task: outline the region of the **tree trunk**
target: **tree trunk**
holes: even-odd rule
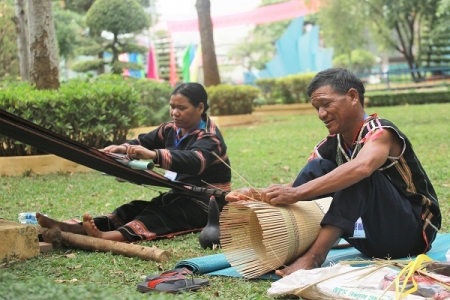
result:
[[[97,73],[98,75],[106,73],[105,72],[105,65],[103,64],[97,71]],[[100,53],[98,53],[97,57],[102,60],[104,60],[104,53],[102,52]]]
[[[218,68],[214,42],[213,29],[210,13],[210,0],[196,0],[196,6],[199,24],[202,51],[203,61],[203,65],[204,85],[207,86],[217,85],[220,84],[220,77]]]
[[[15,12],[14,21],[16,28],[18,46],[20,70],[20,75],[23,81],[29,80],[30,70],[30,57],[29,40],[28,25],[26,9],[26,0],[15,0]]]
[[[30,83],[35,84],[37,89],[58,89],[60,85],[59,80],[59,62],[53,18],[52,4],[52,0],[29,0],[29,10],[28,10],[30,37]]]

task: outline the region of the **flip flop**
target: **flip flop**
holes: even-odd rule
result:
[[[137,290],[142,293],[153,292],[153,291],[171,293],[180,293],[186,291],[194,291],[199,289],[202,287],[199,285],[193,284],[192,281],[181,275],[165,277],[159,277],[150,281],[139,283],[137,286]]]
[[[159,274],[150,275],[145,278],[146,282],[162,277],[185,276],[184,277],[188,274],[191,278],[187,280],[192,280],[191,284],[192,283],[196,285],[201,285],[201,286],[205,285],[209,285],[209,281],[210,280],[206,279],[193,278],[194,275],[193,272],[186,268],[174,268],[176,269],[169,270],[162,273],[158,275]]]

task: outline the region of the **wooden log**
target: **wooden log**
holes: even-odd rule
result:
[[[89,236],[60,231],[59,229],[54,228],[46,231],[42,234],[45,242],[52,243],[54,246],[61,241],[63,245],[71,248],[75,248],[90,251],[110,252],[114,254],[122,255],[128,257],[137,257],[144,260],[150,260],[159,262],[163,262],[168,260],[170,256],[170,252],[158,248],[154,246],[150,247],[134,244],[112,241]]]
[[[50,243],[43,242],[39,242],[40,251],[41,253],[50,252],[53,250],[53,245]]]

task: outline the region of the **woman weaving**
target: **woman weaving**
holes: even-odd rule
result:
[[[154,163],[167,170],[166,175],[169,179],[183,182],[197,186],[219,188],[226,191],[230,191],[231,171],[217,156],[228,164],[227,148],[221,133],[217,127],[206,114],[209,107],[207,103],[207,94],[203,86],[197,83],[184,83],[175,88],[170,97],[170,114],[173,120],[162,124],[157,129],[145,134],[140,134],[137,138],[120,145],[112,145],[105,148],[105,152],[125,154],[134,159],[152,159]],[[70,224],[51,219],[39,213],[35,214],[41,227],[53,228],[57,227],[64,231],[80,234],[84,234],[113,241],[126,241],[151,240],[159,237],[197,230],[204,227],[207,223],[209,198],[207,195],[189,194],[179,191],[171,190],[154,198],[150,201],[136,200],[119,207],[111,214],[93,218],[88,213],[84,214],[82,224]],[[226,203],[223,198],[217,197],[220,211]]]

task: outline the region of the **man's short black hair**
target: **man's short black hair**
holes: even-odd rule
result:
[[[365,89],[364,85],[360,79],[347,69],[339,68],[330,68],[317,73],[316,75],[312,80],[309,85],[307,91],[309,97],[311,97],[311,94],[320,87],[329,85],[332,89],[341,94],[346,94],[350,88],[354,88],[358,93],[360,102],[364,107],[364,97]]]

